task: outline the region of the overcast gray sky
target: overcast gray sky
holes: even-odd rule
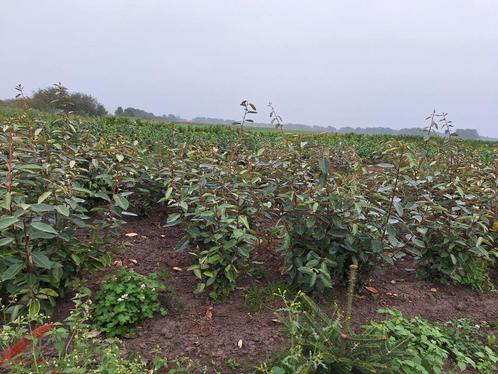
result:
[[[498,136],[498,0],[309,0],[256,0],[250,1],[228,0],[70,0],[0,0],[0,98],[13,97],[16,84],[22,83],[28,93],[59,81],[70,89],[95,95],[111,112],[119,105],[137,107],[159,114],[175,113],[187,118],[198,116],[239,118],[241,99],[249,99],[259,107],[258,120],[267,121],[266,103],[271,99],[286,122],[341,126],[389,126],[395,128],[418,126],[432,109],[448,112],[458,128],[477,128],[482,135]]]

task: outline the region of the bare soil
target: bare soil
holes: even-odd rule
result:
[[[191,254],[175,252],[174,247],[183,234],[182,227],[163,227],[166,217],[165,210],[156,210],[149,218],[133,218],[122,228],[118,245],[120,249],[114,256],[115,265],[87,277],[88,286],[95,291],[102,279],[122,264],[141,273],[166,271],[171,275],[167,281],[170,291],[164,298],[164,305],[170,310],[166,317],[157,316],[139,326],[135,335],[124,339],[124,344],[128,351],[136,352],[149,359],[156,348],[166,357],[170,359],[180,356],[188,356],[194,361],[224,373],[246,372],[255,364],[264,360],[274,351],[285,349],[287,340],[281,330],[281,326],[275,322],[275,310],[282,306],[278,299],[270,300],[259,312],[248,312],[244,305],[246,291],[255,281],[260,287],[283,278],[279,272],[280,259],[273,249],[259,249],[258,256],[265,259],[263,279],[257,281],[248,277],[241,280],[240,285],[224,304],[212,304],[207,295],[193,295],[198,280],[186,269],[192,262]],[[453,318],[467,316],[478,322],[483,321],[494,322],[498,321],[498,295],[491,293],[478,294],[468,289],[417,279],[410,260],[399,261],[396,267],[389,267],[369,281],[367,285],[370,289],[363,289],[354,298],[353,326],[358,326],[370,320],[383,318],[375,311],[383,307],[393,307],[402,311],[407,317],[420,316],[431,321],[446,321]],[[56,314],[56,319],[62,319],[71,308],[70,296],[60,302]],[[344,289],[334,289],[331,296],[342,306]],[[225,363],[231,358],[242,366],[232,371]],[[131,237],[126,233],[139,234]]]

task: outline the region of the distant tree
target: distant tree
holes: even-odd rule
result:
[[[124,115],[127,116],[133,117],[137,113],[136,109],[129,107],[128,107],[124,109]]]
[[[93,97],[89,95],[77,92],[71,93],[64,87],[60,83],[51,87],[43,89],[40,89],[34,93],[30,99],[30,104],[32,108],[44,111],[49,111],[60,110],[69,111],[84,115],[99,116],[107,114],[106,108]]]
[[[154,113],[145,111],[141,109],[130,107],[128,107],[123,110],[120,106],[116,112],[116,116],[120,107],[122,111],[122,115],[130,117],[133,117],[145,119],[154,119],[166,121],[180,122],[184,122],[188,121],[180,117],[173,114],[157,116]]]
[[[398,133],[401,135],[416,136],[424,136],[428,134],[421,129],[419,128],[401,128]]]
[[[473,129],[457,129],[455,132],[455,134],[464,139],[480,139],[480,135],[479,135],[477,130]]]
[[[351,127],[343,127],[338,130],[342,133],[354,133],[355,131],[355,129]]]
[[[124,114],[123,108],[120,106],[116,109],[115,114],[115,116],[123,116]]]
[[[0,108],[9,108],[16,109],[20,106],[18,101],[14,99],[9,99],[5,100],[0,100]]]
[[[147,112],[146,111],[139,109],[130,107],[126,107],[128,108],[125,108],[123,114],[129,117],[134,117],[146,119],[154,119],[157,117],[153,114],[155,113]]]
[[[168,121],[181,121],[182,119],[180,117],[173,114],[169,114],[168,116],[164,115],[160,118],[162,118]]]
[[[80,93],[74,93],[69,96],[69,100],[72,104],[72,110],[77,113],[95,116],[100,116],[108,114],[105,107],[100,103],[92,96]]]
[[[69,94],[66,88],[60,85],[56,85],[44,89],[40,89],[33,94],[30,100],[30,106],[41,111],[51,111],[59,109],[62,110],[68,109],[67,104]]]
[[[233,120],[227,120],[218,118],[204,117],[196,117],[192,119],[192,122],[197,123],[213,124],[230,125],[235,121]]]

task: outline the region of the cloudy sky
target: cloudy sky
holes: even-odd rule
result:
[[[482,135],[498,136],[498,1],[494,0],[254,0],[250,1],[228,0],[71,0],[0,0],[0,98],[13,97],[16,84],[23,83],[27,93],[60,81],[70,89],[95,95],[111,112],[118,106],[133,106],[160,114],[176,113],[186,118],[206,116],[234,119],[240,116],[240,99],[249,99],[259,107],[258,120],[267,121],[266,103],[271,99],[286,122],[339,126],[389,126],[395,128],[421,126],[424,118],[433,109],[448,112],[458,128],[477,128]]]

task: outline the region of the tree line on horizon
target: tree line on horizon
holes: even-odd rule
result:
[[[188,120],[182,118],[176,115],[172,114],[166,115],[162,115],[158,116],[151,112],[146,111],[141,109],[130,107],[126,107],[124,110],[120,105],[113,114],[116,116],[120,116],[135,117],[143,119],[151,119],[168,121],[177,122],[188,122]]]
[[[31,97],[27,97],[25,101],[31,108],[42,111],[51,112],[60,110],[69,111],[82,115],[93,116],[104,116],[109,114],[104,106],[94,96],[78,92],[69,92],[63,85],[59,84],[35,91]],[[394,129],[387,127],[349,127],[319,126],[294,123],[284,123],[285,129],[317,132],[338,133],[349,133],[375,135],[392,135],[423,136],[424,132],[419,128],[415,127],[411,128]],[[175,114],[159,115],[138,108],[130,107],[124,108],[120,106],[115,110],[114,115],[150,120],[157,120],[173,122],[226,125],[232,125],[235,121],[225,119],[206,117],[196,117],[191,120],[185,119]],[[497,140],[495,139],[481,136],[476,129],[456,129],[455,134],[464,139]],[[0,107],[17,107],[19,103],[14,99],[0,100]],[[251,123],[250,127],[266,128],[271,127],[270,123]]]
[[[419,127],[397,129],[393,129],[389,127],[352,127],[348,126],[344,127],[323,126],[289,123],[285,123],[283,128],[290,130],[295,130],[317,132],[338,133],[345,134],[352,133],[356,134],[375,135],[411,136],[424,136],[427,134]],[[196,117],[188,122],[204,124],[232,125],[234,121],[224,119],[208,117]],[[455,134],[464,139],[474,139],[493,140],[493,139],[480,136],[477,130],[473,129],[456,129]],[[251,123],[247,125],[250,127],[266,128],[271,127],[269,123]],[[441,136],[445,134],[440,133]]]
[[[59,84],[46,88],[37,90],[29,97],[24,97],[23,105],[27,104],[30,108],[45,112],[66,111],[70,111],[77,114],[91,116],[103,116],[109,114],[104,106],[94,97],[90,95],[78,92],[69,92],[68,89]],[[15,99],[9,99],[7,100],[0,100],[0,105],[6,107],[18,107],[20,102]]]

